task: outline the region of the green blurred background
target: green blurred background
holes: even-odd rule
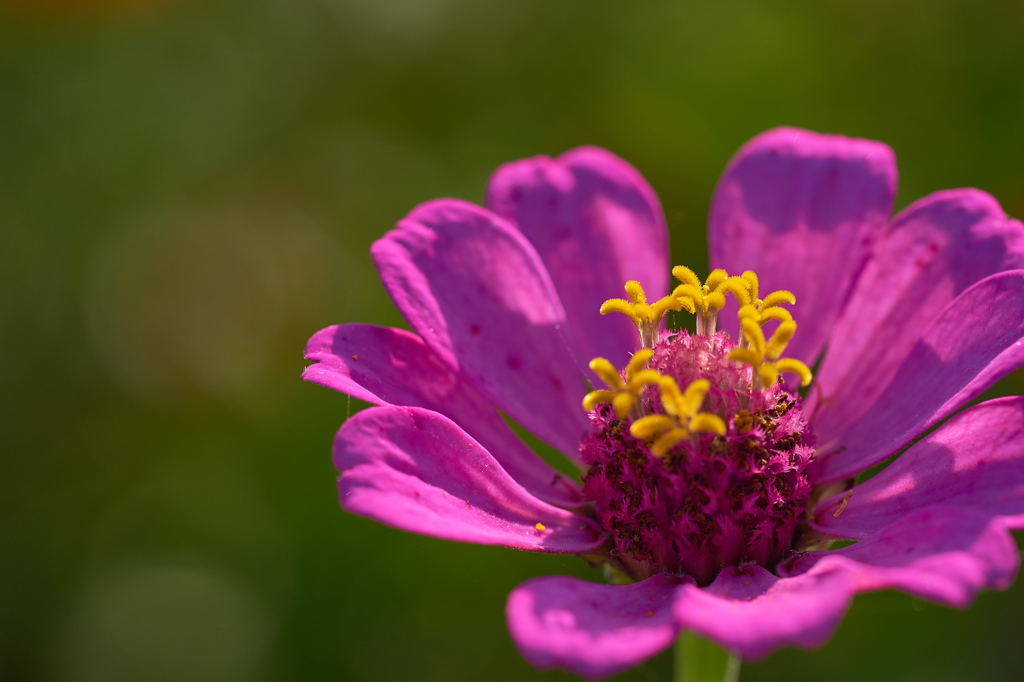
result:
[[[537,673],[519,659],[504,629],[503,608],[507,591],[527,577],[555,572],[597,578],[581,561],[416,538],[346,514],[337,505],[329,447],[336,427],[361,404],[299,380],[305,340],[324,325],[349,321],[402,325],[373,271],[368,246],[416,203],[444,195],[481,201],[489,173],[501,162],[585,144],[603,145],[634,163],[659,192],[671,227],[674,260],[705,269],[705,217],[714,182],[732,153],[754,134],[780,123],[882,140],[896,149],[902,173],[898,207],[934,190],[967,185],[987,189],[1015,216],[1024,216],[1024,3],[858,0],[658,2],[411,0],[230,0],[97,3],[22,0],[0,12],[0,679],[61,681],[570,680],[563,672]],[[788,649],[744,668],[742,680],[1017,680],[1024,669],[1024,583],[1005,593],[986,593],[965,613],[889,593],[860,596],[830,644],[813,654]],[[664,654],[621,679],[669,680],[671,660]],[[995,391],[1021,393],[1024,383],[1014,375]]]

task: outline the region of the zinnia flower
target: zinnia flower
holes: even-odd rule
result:
[[[1007,588],[1020,560],[1009,529],[1024,527],[1024,399],[1012,396],[961,409],[1024,359],[1024,225],[1007,217],[993,197],[972,189],[941,191],[918,201],[890,220],[897,183],[894,152],[877,142],[782,128],[759,135],[738,151],[718,184],[709,214],[710,274],[703,281],[688,267],[670,267],[665,221],[655,194],[636,170],[607,151],[588,147],[499,167],[488,187],[486,208],[449,198],[421,204],[371,248],[383,283],[413,331],[349,324],[322,329],[309,342],[305,378],[377,405],[348,419],[333,442],[342,507],[400,529],[441,538],[543,552],[579,554],[625,584],[604,584],[560,576],[534,578],[515,589],[507,602],[507,622],[518,651],[537,668],[557,666],[597,679],[630,667],[668,647],[683,630],[691,631],[748,660],[787,644],[810,649],[826,643],[856,593],[892,588],[947,605],[965,608],[982,588]],[[503,413],[580,465],[582,483],[555,471],[518,440]],[[669,310],[696,316],[696,333],[668,331],[663,318]],[[858,486],[857,475],[899,453],[898,459]],[[828,550],[834,539],[856,541]]]

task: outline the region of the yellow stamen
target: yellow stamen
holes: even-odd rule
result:
[[[610,299],[601,304],[600,313],[603,315],[613,312],[617,312],[625,314],[636,324],[640,324],[637,316],[634,312],[632,302],[621,299]]]
[[[655,440],[650,447],[652,454],[658,457],[664,457],[670,449],[682,440],[686,438],[689,434],[685,429],[677,428],[673,428],[666,432]]]
[[[613,408],[619,418],[622,418],[629,414],[636,405],[639,397],[627,391],[623,391],[615,395],[612,401]]]
[[[796,323],[792,321],[788,321],[780,324],[768,342],[765,351],[765,355],[773,360],[779,357],[795,332],[796,328]]]
[[[779,372],[786,372],[796,374],[800,377],[802,386],[808,386],[813,378],[811,372],[805,363],[795,359],[789,358],[784,358],[776,361],[775,366]]]
[[[749,305],[751,301],[748,282],[740,277],[729,277],[716,287],[715,291],[723,294],[727,291],[733,294],[739,302],[741,306]]]
[[[636,280],[630,280],[625,285],[625,289],[631,300],[634,304],[641,303],[646,303],[647,301],[645,294],[641,285]]]
[[[714,269],[709,275],[704,284],[712,291],[716,290],[720,284],[728,278],[727,272],[723,269]]]
[[[697,317],[697,334],[710,338],[715,333],[718,312],[724,307],[727,293],[732,293],[742,305],[750,304],[749,283],[741,277],[729,277],[725,270],[719,269],[713,270],[702,285],[694,272],[684,266],[674,266],[672,273],[682,283],[672,291],[671,297],[677,300],[679,307],[674,309],[684,309]]]
[[[631,434],[635,437],[643,439],[647,439],[665,431],[674,428],[674,421],[669,417],[662,414],[650,415],[633,422],[630,428]]]
[[[766,341],[759,323],[749,312],[745,315],[740,315],[741,328],[747,347],[737,347],[729,352],[728,359],[752,366],[754,373],[753,390],[760,390],[769,387],[777,381],[779,373],[784,372],[799,375],[802,386],[808,386],[812,379],[812,374],[805,364],[798,360],[789,358],[778,359],[796,330],[796,323],[791,320],[782,321],[770,340]]]
[[[596,390],[589,393],[584,397],[583,404],[584,410],[588,412],[592,410],[598,403],[612,403],[616,396],[612,391],[606,390]]]
[[[730,280],[741,280],[747,289],[747,299],[743,300],[737,293],[737,299],[742,303],[738,315],[740,320],[751,317],[758,325],[763,325],[772,319],[781,322],[787,322],[792,320],[792,316],[789,311],[778,306],[784,303],[795,304],[795,296],[792,292],[781,290],[770,293],[763,300],[758,298],[759,290],[759,282],[756,273],[748,270],[739,278],[730,278]],[[741,335],[738,341],[738,347],[745,348],[747,343],[745,336]]]
[[[685,284],[691,285],[697,289],[701,287],[700,281],[694,272],[690,269],[684,266],[675,266],[672,270],[672,275]]]
[[[788,291],[784,290],[780,290],[768,294],[764,299],[761,306],[763,308],[769,308],[777,306],[784,302],[794,306],[796,302],[795,295]]]
[[[653,384],[658,384],[663,377],[655,370],[647,369],[633,374],[627,383],[627,390],[638,393],[645,386]]]
[[[662,319],[669,310],[681,310],[685,304],[672,295],[661,298],[652,305],[647,303],[646,295],[641,285],[636,280],[631,280],[626,283],[625,288],[629,300],[615,298],[607,300],[602,304],[600,311],[602,315],[614,312],[622,313],[629,317],[637,327],[641,337],[641,348],[653,348],[659,341],[659,326]]]
[[[710,385],[707,380],[697,380],[688,385],[685,391],[681,391],[672,377],[662,376],[659,383],[661,402],[665,413],[643,417],[632,424],[630,433],[635,437],[648,441],[652,454],[661,458],[677,443],[695,433],[708,432],[724,435],[726,428],[724,421],[716,415],[698,412]]]
[[[592,391],[585,396],[583,402],[584,409],[589,412],[598,404],[611,404],[618,418],[623,418],[632,412],[640,403],[640,394],[647,385],[658,384],[662,377],[656,370],[643,369],[654,353],[649,349],[644,349],[637,352],[627,365],[625,380],[608,360],[599,357],[592,360],[589,365],[592,371],[607,385],[609,390],[601,389]]]
[[[594,359],[588,364],[591,370],[614,391],[622,391],[625,385],[621,377],[618,372],[610,362],[603,358],[599,357]]]
[[[691,430],[697,432],[713,432],[720,436],[726,434],[726,426],[723,420],[716,415],[708,413],[700,413],[693,416],[690,423]]]
[[[758,300],[758,276],[752,271],[748,270],[742,274],[742,278],[747,282],[751,300],[755,301]]]
[[[653,355],[653,351],[649,349],[642,349],[633,355],[628,364],[626,370],[627,376],[631,377],[641,371]]]
[[[787,309],[779,307],[772,307],[761,311],[760,312],[760,320],[761,324],[773,319],[784,322],[793,320],[791,313]]]

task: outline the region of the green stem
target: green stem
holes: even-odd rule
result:
[[[675,643],[675,682],[738,682],[741,660],[710,641],[702,638],[688,631],[683,631]]]

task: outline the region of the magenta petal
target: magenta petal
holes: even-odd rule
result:
[[[795,577],[779,578],[760,566],[752,565],[741,568],[729,567],[722,570],[712,584],[703,589],[689,583],[678,588],[674,609],[677,621],[682,628],[690,629],[745,659],[758,659],[785,645],[793,645],[803,648],[816,648],[828,641],[852,600],[852,580],[846,572],[838,568],[823,567]]]
[[[673,619],[672,599],[676,586],[668,579],[659,575],[638,583],[620,586],[599,584],[562,576],[541,577],[527,581],[512,591],[507,601],[506,617],[511,636],[522,656],[534,666],[541,669],[560,667],[590,679],[600,679],[637,665],[670,645],[679,631]]]
[[[847,423],[862,415],[877,399],[924,331],[952,300],[971,285],[994,273],[1024,267],[1024,224],[1008,219],[996,200],[980,190],[960,189],[938,192],[912,204],[897,217],[890,231],[880,240],[855,289],[849,304],[833,330],[833,340],[814,379],[818,389],[811,394],[828,396],[829,407],[817,415],[814,428],[819,440],[828,441]]]
[[[306,359],[318,361],[304,370],[303,378],[377,405],[390,405],[425,407],[450,418],[484,447],[515,480],[536,496],[552,504],[573,507],[582,503],[582,494],[578,485],[543,461],[516,436],[487,400],[445,364],[414,334],[403,330],[359,324],[349,324],[325,328],[312,337],[306,349]]]
[[[826,446],[845,446],[844,450],[824,460],[820,480],[835,480],[850,476],[885,459],[923,431],[977,396],[998,379],[1024,362],[1024,269],[992,275],[968,289],[944,310],[914,347],[878,400],[862,418],[850,424]]]
[[[960,608],[967,607],[982,588],[1006,589],[1012,582],[1019,566],[1019,553],[1012,537],[999,520],[977,510],[961,507],[937,506],[919,510],[893,523],[881,531],[851,546],[837,550],[809,553],[790,563],[794,573],[813,565],[813,571],[829,566],[842,566],[855,578],[857,592],[886,589],[898,589],[917,596]]]
[[[816,360],[870,252],[871,246],[891,217],[897,179],[895,156],[890,148],[882,143],[779,127],[753,138],[732,158],[714,193],[709,219],[709,246],[711,266],[737,275],[750,268],[759,274],[762,293],[784,288],[796,294],[799,328],[786,354],[812,364]],[[724,329],[734,334],[737,327],[734,313],[728,307],[719,318]]]
[[[566,324],[565,313],[542,262],[524,236],[503,219],[482,208],[457,200],[436,200],[417,207],[391,231],[374,244],[371,252],[386,288],[408,322],[434,352],[452,368],[458,368],[478,390],[521,425],[568,456],[577,457],[579,441],[587,426],[581,402],[585,392],[580,358]]]
[[[624,365],[639,343],[635,326],[622,315],[602,316],[598,310],[606,299],[624,297],[623,286],[629,280],[638,280],[653,300],[667,293],[669,266],[668,234],[661,206],[654,191],[634,167],[608,151],[594,147],[580,147],[555,158],[540,156],[505,164],[494,173],[488,186],[487,207],[516,225],[532,243],[549,271],[586,360],[602,355],[618,366]]]
[[[864,538],[883,528],[893,521],[922,508],[937,504],[970,507],[987,515],[1019,517],[1005,520],[1012,526],[1018,526],[1024,513],[1024,397],[1015,396],[991,401],[967,409],[915,444],[881,472],[853,490],[841,512],[836,516],[844,496],[839,495],[818,505],[815,511],[816,525],[827,533],[849,538]]]
[[[387,406],[370,408],[351,417],[340,429],[334,441],[334,465],[341,473],[338,483],[340,506],[352,512],[403,530],[445,539],[551,553],[590,553],[602,544],[603,534],[591,520],[540,501],[515,482],[480,445],[445,416],[423,408]]]

